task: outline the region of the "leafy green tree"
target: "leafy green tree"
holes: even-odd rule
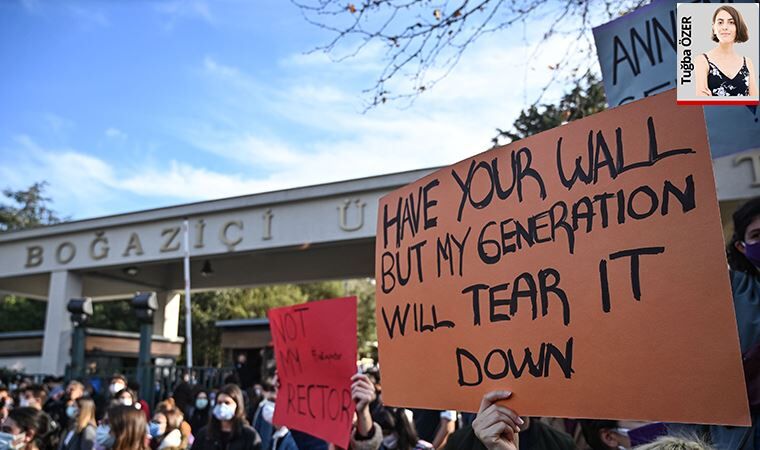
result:
[[[330,281],[297,285],[287,284],[245,289],[231,289],[196,293],[192,295],[192,324],[194,365],[215,366],[224,364],[221,346],[221,332],[215,325],[215,321],[248,318],[265,318],[269,309],[277,307],[294,305],[310,301],[356,295],[358,299],[357,343],[360,355],[371,353],[373,343],[376,339],[374,312],[374,287],[369,280],[351,280],[347,281]],[[180,334],[184,335],[185,326],[184,300],[180,309]]]
[[[140,325],[134,311],[131,306],[131,300],[128,299],[124,300],[103,302],[93,302],[93,314],[86,326],[93,328],[99,328],[120,331],[139,332]]]
[[[43,195],[47,182],[37,182],[25,190],[16,191],[9,189],[3,190],[0,206],[0,232],[12,231],[57,223],[61,221],[55,212],[46,205],[51,200]],[[0,332],[39,330],[44,329],[47,302],[29,299],[13,295],[0,296],[0,317],[13,319],[0,321]]]
[[[8,320],[0,320],[0,332],[26,331],[35,330],[42,330],[44,327],[47,303],[43,301],[29,299],[12,295],[0,296],[0,316]]]
[[[58,223],[62,221],[57,214],[46,205],[51,200],[44,196],[44,190],[48,183],[44,182],[36,182],[26,190],[15,191],[10,189],[3,190],[3,195],[7,200],[0,205],[0,232],[17,230]],[[10,204],[5,203],[9,200]]]
[[[292,305],[305,302],[306,298],[301,289],[294,285],[277,285],[250,289],[232,289],[197,293],[192,295],[192,324],[194,365],[217,366],[222,364],[221,334],[215,325],[215,321],[246,318],[265,317],[269,308]],[[185,325],[184,299],[180,309],[180,334],[184,335]]]
[[[514,121],[512,130],[502,130],[497,128],[498,134],[491,140],[495,146],[504,143],[513,142],[556,127],[568,122],[600,112],[606,108],[606,100],[602,83],[594,75],[590,74],[563,96],[558,105],[544,104],[538,107],[534,105],[521,112],[518,118]]]

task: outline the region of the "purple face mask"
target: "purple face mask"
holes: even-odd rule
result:
[[[755,266],[760,268],[760,242],[750,243],[744,243],[745,255],[750,262]]]

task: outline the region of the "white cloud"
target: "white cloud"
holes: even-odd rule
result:
[[[532,50],[521,42],[506,43],[490,34],[468,51],[458,66],[434,88],[407,108],[390,105],[362,113],[363,106],[358,94],[380,62],[379,56],[364,56],[338,64],[321,55],[292,55],[280,61],[277,81],[263,81],[245,71],[211,56],[202,59],[200,73],[207,82],[206,100],[180,117],[166,119],[170,133],[194,147],[209,153],[223,161],[214,170],[175,160],[133,160],[127,164],[111,163],[84,153],[81,149],[44,147],[28,136],[18,136],[14,148],[0,150],[15,160],[0,167],[0,178],[15,186],[30,185],[39,174],[51,184],[51,192],[62,214],[79,218],[116,213],[114,205],[123,205],[127,197],[134,209],[245,194],[450,164],[487,149],[496,127],[507,128],[552,74],[545,68],[563,55],[564,46],[548,43],[544,53],[529,61]],[[187,15],[179,1],[160,6],[171,20]],[[126,132],[111,126],[102,132],[108,139],[127,139]],[[202,7],[193,13],[205,21],[213,19],[205,16]],[[55,129],[55,116],[47,119]],[[223,172],[224,163],[233,169]],[[129,141],[136,141],[133,131]]]
[[[108,138],[122,140],[127,138],[127,134],[120,130],[120,129],[113,127],[109,127],[109,128],[105,130],[105,134]]]

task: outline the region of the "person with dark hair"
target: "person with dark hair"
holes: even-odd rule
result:
[[[760,381],[758,374],[747,374],[747,368],[760,366],[760,301],[760,196],[748,201],[733,213],[733,235],[726,248],[729,267],[729,272],[741,351],[743,355],[748,384],[752,386],[749,391],[757,393],[757,385]],[[760,428],[757,423],[760,416],[760,398],[750,395],[750,407],[752,415],[752,428],[711,426],[709,432],[711,443],[721,448],[735,448],[760,449]]]
[[[31,407],[38,410],[42,410],[47,398],[47,391],[45,387],[41,385],[30,385],[22,390],[19,400],[19,407]]]
[[[713,13],[711,39],[719,45],[695,60],[696,88],[698,96],[758,96],[757,75],[751,58],[738,54],[734,48],[734,44],[746,42],[750,35],[746,24],[740,12],[732,6],[722,5]],[[732,78],[728,74],[734,74]]]
[[[195,430],[196,432],[207,425],[209,421],[210,412],[211,408],[208,393],[205,389],[199,389],[195,394],[194,402],[191,411],[189,422],[192,430]]]
[[[383,438],[381,450],[414,450],[433,449],[432,444],[423,440],[420,440],[414,427],[411,418],[411,412],[403,408],[395,408],[382,406],[375,411],[373,415],[374,422],[379,425],[382,430]]]
[[[581,428],[585,439],[589,446],[593,450],[619,450],[621,447],[626,449],[631,447],[631,442],[625,428],[621,426],[619,422],[615,420],[583,420],[581,423]]]
[[[147,422],[143,413],[133,406],[120,405],[116,405],[109,408],[107,414],[110,427],[110,433],[113,437],[113,441],[112,450],[150,450],[149,445],[149,439],[147,431]]]
[[[195,437],[192,450],[261,450],[261,440],[258,434],[248,423],[245,417],[245,407],[242,390],[236,385],[228,383],[218,391],[216,402],[208,425],[200,430]]]
[[[0,431],[9,434],[13,436],[13,444],[16,450],[54,450],[57,446],[56,437],[55,435],[57,430],[54,424],[48,415],[38,409],[30,407],[20,407],[10,411],[8,417],[5,419],[0,427]]]
[[[71,424],[67,433],[59,446],[59,450],[93,450],[95,443],[96,430],[95,415],[95,403],[90,399],[80,397],[74,401],[70,400],[66,410],[66,414]]]

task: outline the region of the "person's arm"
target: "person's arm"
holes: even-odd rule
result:
[[[442,449],[446,444],[449,436],[455,431],[456,421],[455,415],[452,417],[447,414],[447,412],[443,412],[432,443],[433,447],[437,449]]]
[[[758,96],[758,88],[757,73],[754,66],[753,62],[751,58],[746,58],[746,60],[749,72],[749,96]]]
[[[354,374],[352,378],[351,392],[352,398],[356,404],[357,423],[356,425],[358,437],[369,437],[373,429],[373,423],[371,415],[369,411],[369,405],[375,398],[375,389],[368,377],[363,374]]]
[[[696,92],[697,96],[712,96],[711,92],[708,87],[707,83],[707,79],[709,67],[706,59],[704,55],[698,55],[695,59],[694,63],[695,67],[696,88]]]
[[[477,416],[474,420],[472,426],[475,435],[488,450],[518,450],[519,446],[518,434],[523,421],[515,412],[506,407],[498,405],[496,401],[508,399],[512,392],[504,391],[493,391],[484,395]]]

